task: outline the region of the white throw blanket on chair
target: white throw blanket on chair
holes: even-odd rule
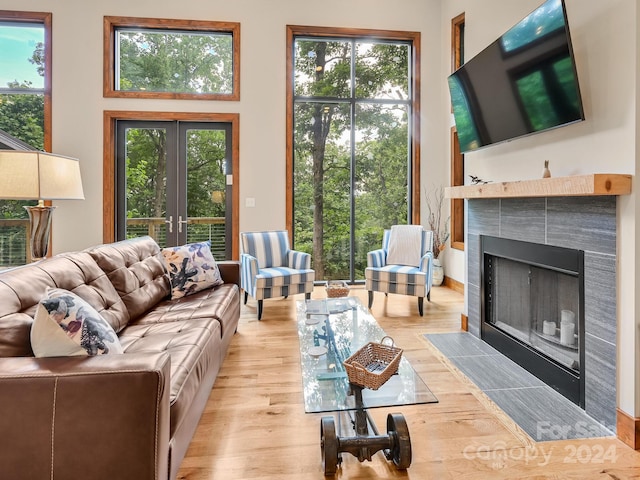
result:
[[[390,233],[387,260],[387,264],[405,265],[419,267],[421,258],[423,226],[419,225],[392,225]]]

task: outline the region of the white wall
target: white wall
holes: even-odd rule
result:
[[[444,155],[440,121],[427,113],[437,111],[443,101],[436,86],[439,82],[440,22],[439,0],[364,0],[309,2],[294,0],[192,0],[180,2],[164,0],[111,0],[107,3],[82,0],[0,0],[0,9],[53,12],[53,152],[80,158],[86,200],[58,202],[53,228],[53,253],[82,248],[102,241],[102,192],[103,110],[187,111],[192,112],[236,112],[240,114],[240,230],[255,230],[285,227],[285,45],[287,24],[422,31],[422,137],[423,171],[431,171],[429,163],[440,162]],[[241,22],[241,100],[237,102],[219,102],[190,100],[146,100],[102,98],[102,23],[104,15],[232,21]],[[244,208],[246,196],[256,198],[256,208]],[[438,170],[440,175],[446,175],[444,164]]]
[[[585,112],[586,121],[488,148],[465,155],[466,184],[470,174],[495,182],[540,178],[544,160],[549,160],[553,177],[598,172],[636,174],[638,145],[636,140],[639,128],[638,115],[638,28],[639,21],[636,0],[565,0]],[[634,193],[619,198],[618,343],[618,406],[631,415],[640,415],[640,386],[638,343],[638,315],[640,304],[635,294],[640,268],[636,243],[638,196]],[[442,42],[450,39],[450,19],[465,11],[465,37],[467,61],[543,2],[541,0],[519,0],[515,1],[493,0],[453,0],[442,2]],[[447,275],[464,282],[464,253],[448,249],[446,255]],[[441,60],[444,72],[450,71],[450,57],[444,52]],[[441,114],[443,122],[453,123],[447,104]],[[443,95],[448,98],[448,91],[443,87]]]

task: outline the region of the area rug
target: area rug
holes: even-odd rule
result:
[[[467,332],[437,334],[425,334],[424,338],[436,348],[456,370],[465,376],[535,441],[545,441],[613,436],[615,426],[603,426],[588,415],[579,407],[489,345]]]

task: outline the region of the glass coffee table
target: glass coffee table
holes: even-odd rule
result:
[[[437,399],[403,356],[396,374],[376,390],[361,387],[349,382],[343,361],[368,342],[380,342],[386,335],[375,319],[355,296],[322,300],[297,301],[297,321],[300,347],[305,413],[337,412],[338,426],[333,415],[321,417],[321,447],[325,475],[334,475],[342,458],[341,453],[350,453],[362,461],[371,459],[373,454],[382,450],[388,460],[392,461],[398,469],[407,469],[411,462],[411,445],[407,424],[401,413],[388,414],[386,435],[379,432],[367,409],[429,403],[437,403]],[[346,425],[342,425],[343,413],[348,415]],[[347,436],[338,436],[344,432]]]

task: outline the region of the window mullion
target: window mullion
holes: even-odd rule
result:
[[[355,197],[354,193],[355,189],[356,153],[356,52],[357,44],[353,38],[351,48],[351,74],[350,105],[351,126],[350,133],[351,152],[350,167],[350,260],[350,278],[351,282],[355,281],[355,239],[356,224],[355,213]]]

